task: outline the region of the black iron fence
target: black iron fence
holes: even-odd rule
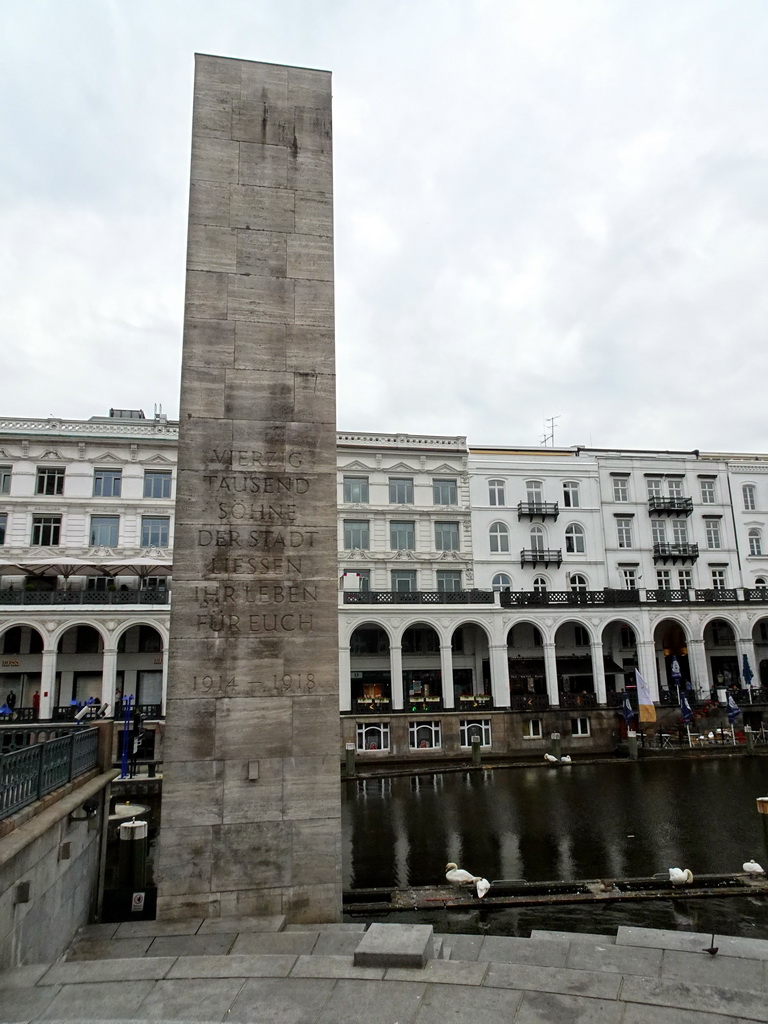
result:
[[[361,591],[344,591],[344,604],[351,604],[494,604],[494,592],[480,590],[458,591]]]
[[[98,742],[98,729],[93,728],[71,729],[68,734],[18,748],[0,755],[0,819],[8,816],[97,766]]]
[[[0,590],[0,605],[10,605],[14,606],[29,605],[152,605],[169,603],[170,590],[163,588],[130,588],[102,591],[74,590],[44,590],[7,588]]]

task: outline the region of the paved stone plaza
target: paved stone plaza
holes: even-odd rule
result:
[[[716,935],[717,956],[707,955],[711,935],[622,927],[616,937],[536,931],[528,938],[468,935],[430,936],[433,955],[424,968],[354,967],[354,954],[364,937],[363,924],[287,925],[283,916],[268,918],[217,919],[94,925],[84,928],[60,963],[26,966],[0,974],[0,1022],[63,1021],[230,1021],[272,1024],[461,1024],[479,1019],[488,1024],[728,1024],[768,1020],[768,941]],[[391,925],[391,951],[396,956],[401,926],[406,946],[413,941],[413,926]]]

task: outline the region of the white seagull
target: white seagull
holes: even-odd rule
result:
[[[688,869],[681,870],[680,868],[673,867],[669,869],[669,879],[672,884],[676,886],[686,884],[691,884],[693,881],[693,877],[692,872]]]
[[[455,863],[451,862],[446,865],[446,880],[452,884],[458,886],[475,884],[478,898],[483,898],[487,893],[490,888],[490,884],[487,879],[480,876],[475,876],[463,869],[460,869]]]
[[[744,872],[753,877],[765,874],[765,870],[761,866],[761,865],[754,860],[751,860],[744,863],[742,866]]]

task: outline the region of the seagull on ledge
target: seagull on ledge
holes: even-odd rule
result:
[[[446,865],[446,880],[452,884],[458,886],[475,884],[478,898],[483,898],[487,893],[490,888],[490,883],[484,878],[480,876],[475,876],[463,869],[458,868],[455,863],[451,862]]]
[[[688,869],[683,870],[673,867],[669,869],[669,879],[672,884],[676,886],[686,884],[691,884],[693,881],[693,877],[692,872]]]

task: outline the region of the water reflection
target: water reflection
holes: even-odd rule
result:
[[[672,866],[690,867],[694,874],[739,871],[744,859],[766,857],[754,798],[768,792],[768,759],[735,758],[730,760],[649,762],[513,769],[349,782],[344,787],[345,888],[436,884],[442,881],[445,862],[451,860],[490,879],[524,878],[530,880],[647,876]]]

